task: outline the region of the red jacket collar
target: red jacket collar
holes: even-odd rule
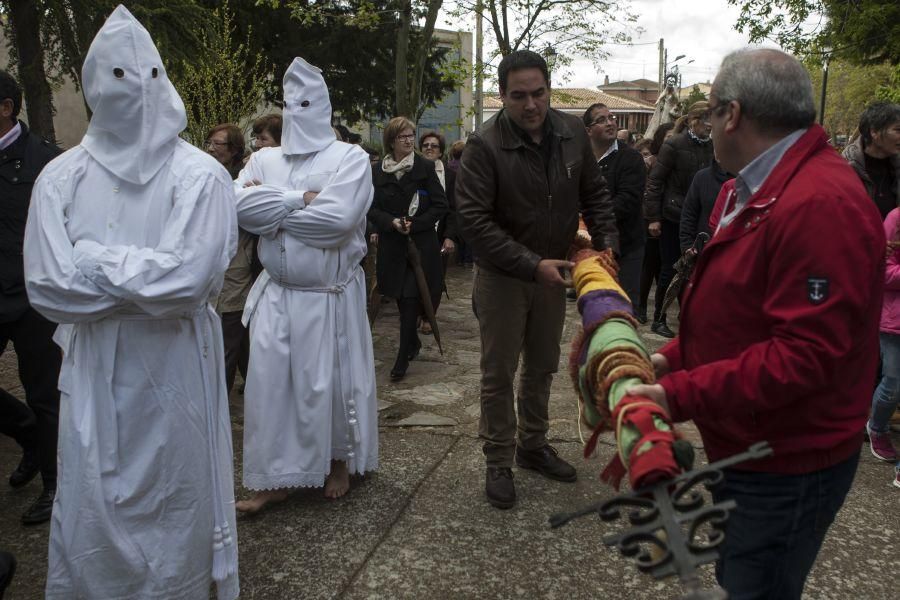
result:
[[[827,146],[827,136],[824,129],[819,124],[813,124],[787,151],[760,188],[749,200],[748,206],[766,205],[778,198],[797,171],[811,156],[817,153]]]
[[[769,210],[801,167],[815,154],[827,147],[827,135],[821,126],[813,124],[787,151],[760,188],[749,200],[743,214],[714,236],[710,243],[727,241],[736,238],[753,229],[767,218]],[[730,201],[730,197],[734,192],[734,180],[730,180],[723,185],[713,210],[710,225],[717,226],[725,207]]]

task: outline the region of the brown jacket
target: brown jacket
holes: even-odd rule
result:
[[[584,216],[596,249],[612,248],[618,254],[618,237],[611,199],[605,182],[598,167],[582,123],[577,117],[550,109],[547,115],[550,125],[551,144],[549,165],[546,170],[539,151],[526,143],[503,110],[483,125],[482,129],[469,137],[463,155],[455,189],[458,221],[465,241],[472,246],[478,265],[528,281],[533,280],[537,265],[541,259],[565,259],[578,227],[579,212]]]

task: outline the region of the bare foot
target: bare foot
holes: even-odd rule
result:
[[[253,514],[258,512],[269,503],[276,503],[284,501],[288,496],[288,490],[284,489],[266,490],[257,492],[251,500],[245,500],[237,502],[235,506],[236,510],[243,513]]]
[[[346,462],[333,460],[331,463],[331,471],[325,482],[325,491],[324,493],[327,498],[336,499],[341,497],[349,491],[350,484],[349,479],[349,475]]]

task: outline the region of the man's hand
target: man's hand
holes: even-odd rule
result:
[[[560,272],[561,269],[571,270],[575,265],[571,262],[563,260],[544,259],[539,262],[535,271],[534,279],[539,284],[551,287],[573,287],[571,279],[563,276]]]
[[[648,228],[648,232],[651,237],[659,237],[661,234],[661,222],[657,221],[649,223]]]
[[[666,375],[670,372],[669,364],[667,358],[663,355],[659,353],[655,353],[651,355],[651,363],[654,369],[656,378],[658,379]]]
[[[256,179],[252,179],[248,181],[242,186],[245,188],[261,185],[262,183],[260,180]]]
[[[304,192],[303,199],[306,206],[309,206],[319,194],[318,192],[312,192],[306,191],[308,192]]]
[[[638,396],[644,397],[658,404],[665,410],[667,414],[670,414],[668,403],[667,404],[665,389],[659,384],[654,384],[650,385],[644,384],[640,384],[626,390],[626,394],[631,397]]]
[[[452,239],[446,238],[443,243],[441,250],[441,254],[447,254],[451,253],[455,250],[456,246]]]
[[[395,230],[404,235],[409,235],[410,231],[410,223],[406,219],[396,218],[392,220],[392,225]]]

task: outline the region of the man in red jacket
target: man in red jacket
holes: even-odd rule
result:
[[[632,388],[629,393],[647,396],[668,407],[674,422],[693,420],[699,428],[710,462],[742,451],[755,442],[767,439],[775,451],[771,457],[726,470],[723,484],[714,493],[717,500],[734,499],[738,506],[730,517],[716,575],[733,600],[752,598],[798,599],[825,535],[850,487],[856,470],[878,354],[878,322],[882,295],[885,240],[878,213],[855,173],[828,144],[824,130],[814,123],[815,111],[809,76],[797,60],[777,50],[740,50],[726,57],[709,93],[712,133],[722,167],[738,176],[721,193],[722,212],[714,235],[699,258],[682,303],[680,335],[652,357],[660,383]]]

